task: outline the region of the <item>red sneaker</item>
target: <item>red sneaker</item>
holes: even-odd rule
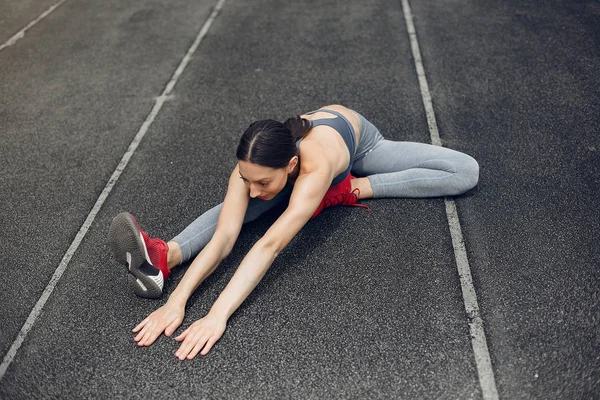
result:
[[[350,174],[341,182],[329,188],[320,204],[310,219],[313,219],[325,208],[342,204],[340,205],[356,206],[368,209],[370,208],[363,204],[356,204],[360,195],[360,189],[358,188],[351,190],[351,180],[356,178]]]
[[[161,298],[164,282],[170,274],[167,263],[168,244],[161,239],[151,238],[142,230],[133,216],[124,211],[113,218],[109,232],[109,243],[118,262],[128,267],[128,279],[129,285],[136,295],[146,298]]]

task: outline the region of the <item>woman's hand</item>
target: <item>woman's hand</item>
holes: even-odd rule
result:
[[[137,334],[134,339],[138,346],[149,346],[164,332],[166,336],[171,336],[182,322],[184,317],[185,311],[184,307],[167,302],[167,303],[152,313],[131,331]]]
[[[217,317],[209,313],[203,318],[195,322],[180,335],[174,339],[177,341],[183,342],[175,354],[180,360],[189,359],[193,359],[199,352],[203,355],[206,355],[217,341],[221,338],[226,328],[226,319]]]

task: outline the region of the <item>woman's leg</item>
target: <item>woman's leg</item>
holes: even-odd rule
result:
[[[477,161],[470,156],[460,152],[443,147],[420,143],[408,142],[397,142],[385,140],[373,125],[361,116],[361,144],[357,152],[357,157],[353,164],[353,173],[360,176],[366,176],[374,198],[391,197],[422,198],[459,195],[473,188],[478,183],[479,169]],[[363,148],[363,137],[366,141]]]
[[[473,188],[478,183],[479,168],[477,162],[470,156],[450,149],[421,143],[403,142],[396,142],[383,140],[372,151],[359,161],[354,163],[353,171],[358,175],[367,177],[371,187],[374,198],[391,197],[421,198],[459,195]]]
[[[172,262],[178,264],[189,260],[200,252],[210,240],[214,234],[222,206],[222,203],[204,213],[199,217],[168,243]],[[292,189],[292,185],[286,185],[282,191],[270,200],[251,199],[245,216],[244,223],[246,223],[254,220],[267,211],[289,199]]]

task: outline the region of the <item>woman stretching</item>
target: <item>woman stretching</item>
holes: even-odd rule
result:
[[[279,253],[311,218],[315,218],[324,208],[337,204],[355,205],[359,199],[389,197],[420,198],[459,195],[474,187],[478,183],[479,166],[472,157],[450,149],[426,144],[385,140],[377,129],[360,114],[340,105],[330,105],[280,123],[271,119],[252,123],[242,136],[237,149],[238,162],[230,176],[226,195],[223,203],[206,212],[168,243],[148,236],[129,213],[121,213],[114,218],[110,227],[109,240],[117,260],[128,267],[129,285],[138,296],[156,298],[161,296],[164,281],[172,268],[195,257],[181,280],[164,305],[152,313],[133,329],[137,346],[149,346],[163,333],[170,337],[183,321],[186,302],[196,289],[231,251],[244,223],[251,221],[283,201],[289,201],[287,208],[246,255],[233,276],[206,316],[191,325],[174,340],[182,342],[175,355],[181,360],[207,354],[224,333],[229,318],[257,285]]]

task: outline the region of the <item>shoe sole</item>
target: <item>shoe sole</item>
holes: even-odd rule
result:
[[[139,229],[132,215],[125,212],[119,214],[113,218],[109,232],[109,243],[112,250],[117,261],[127,267],[128,273],[128,284],[130,288],[137,296],[145,298],[160,298],[162,295],[162,289],[164,280],[162,272],[150,264],[147,255],[147,250]]]

